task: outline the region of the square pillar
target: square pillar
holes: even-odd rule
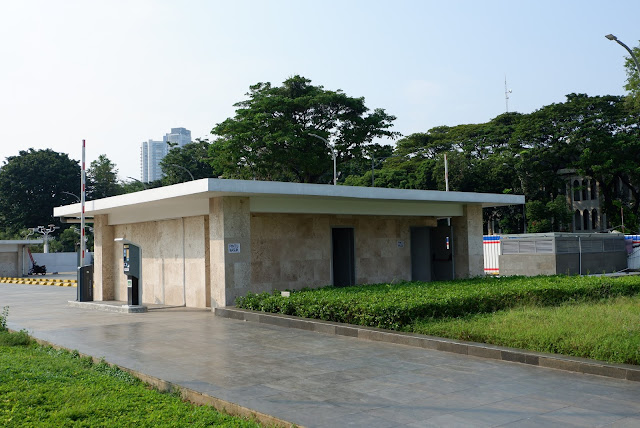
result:
[[[463,217],[452,217],[453,233],[453,243],[455,270],[455,278],[466,278],[484,275],[483,236],[482,207],[474,205],[465,205],[463,209]]]
[[[214,197],[209,200],[209,241],[211,308],[233,305],[236,298],[250,292],[251,278],[250,207],[249,197]]]
[[[114,272],[115,268],[114,245],[114,226],[108,225],[108,215],[96,215],[94,218],[94,301],[101,301],[114,300],[115,296],[115,279]]]

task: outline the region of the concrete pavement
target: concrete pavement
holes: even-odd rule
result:
[[[307,427],[364,426],[368,427],[495,426],[591,426],[640,427],[640,383],[511,363],[411,347],[216,317],[209,311],[180,308],[152,310],[144,314],[111,313],[68,307],[67,301],[75,299],[76,289],[68,288],[0,284],[0,306],[10,306],[8,324],[11,329],[27,329],[35,337],[106,360],[112,363]]]

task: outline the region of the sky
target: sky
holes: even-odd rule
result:
[[[640,0],[522,0],[518,1],[478,0],[338,0],[196,0],[60,1],[0,0],[0,65],[0,165],[23,150],[49,148],[80,161],[83,138],[86,142],[86,164],[104,154],[117,165],[120,179],[140,178],[140,143],[151,139],[158,140],[176,126],[191,130],[193,139],[208,137],[213,126],[234,115],[234,104],[245,99],[250,86],[262,81],[278,85],[291,76],[300,75],[329,90],[342,89],[348,96],[363,97],[368,108],[382,108],[397,117],[393,129],[405,135],[426,131],[436,126],[486,122],[506,111],[505,78],[510,92],[507,109],[527,114],[549,104],[563,102],[566,94],[623,95],[626,76],[624,61],[627,51],[603,36],[612,33],[631,47],[639,45]]]

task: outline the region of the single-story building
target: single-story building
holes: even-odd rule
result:
[[[212,307],[233,305],[236,298],[248,293],[299,288],[409,280],[429,280],[470,277],[483,274],[482,207],[524,204],[524,196],[514,195],[393,189],[276,182],[212,179],[194,181],[86,202],[85,213],[94,221],[94,300],[127,300],[127,278],[123,271],[122,243],[113,240],[122,239],[137,243],[142,249],[142,303]],[[80,203],[54,208],[54,216],[70,219],[80,217]]]
[[[0,240],[0,277],[22,277],[28,274],[30,267],[29,258],[27,254],[29,245],[43,244],[43,239],[33,239],[31,240]]]

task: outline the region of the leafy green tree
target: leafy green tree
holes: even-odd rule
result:
[[[164,176],[162,180],[164,185],[169,185],[191,180],[191,174],[195,180],[203,178],[218,177],[209,160],[209,151],[210,143],[206,140],[198,139],[194,142],[186,144],[182,147],[176,146],[171,148],[167,155],[164,157],[160,163]]]
[[[108,159],[106,155],[102,154],[96,160],[92,161],[86,172],[86,180],[87,200],[93,200],[113,196],[123,193],[122,187],[117,178],[118,170],[115,164]]]
[[[236,115],[215,126],[211,133],[218,137],[212,142],[209,152],[212,167],[226,178],[236,178],[313,183],[331,183],[333,174],[332,148],[311,133],[330,141],[335,147],[339,167],[350,165],[355,158],[363,156],[363,148],[371,144],[374,139],[382,137],[394,138],[400,134],[390,130],[396,117],[387,114],[383,109],[376,109],[371,113],[364,103],[364,98],[351,98],[340,90],[332,91],[311,84],[310,80],[296,75],[284,81],[282,86],[274,87],[269,83],[259,83],[250,87],[247,100],[235,104]]]
[[[67,154],[58,153],[50,149],[42,150],[29,149],[25,151],[20,151],[18,156],[8,157],[0,170],[0,220],[4,229],[11,234],[25,228],[51,224],[59,224],[58,219],[53,217],[53,207],[76,202],[75,198],[63,192],[77,193],[80,187],[80,178],[81,168],[77,161],[70,159]]]
[[[568,204],[566,198],[558,195],[555,199],[547,202],[536,200],[527,202],[526,209],[528,224],[528,232],[532,233],[553,232],[557,232],[568,231],[571,223],[571,212],[568,208]]]
[[[636,114],[640,113],[640,76],[636,65],[631,56],[625,57],[625,67],[627,75],[627,81],[624,87],[629,93],[627,100],[627,106],[637,113]],[[635,57],[640,61],[640,47],[633,47],[631,49]]]

